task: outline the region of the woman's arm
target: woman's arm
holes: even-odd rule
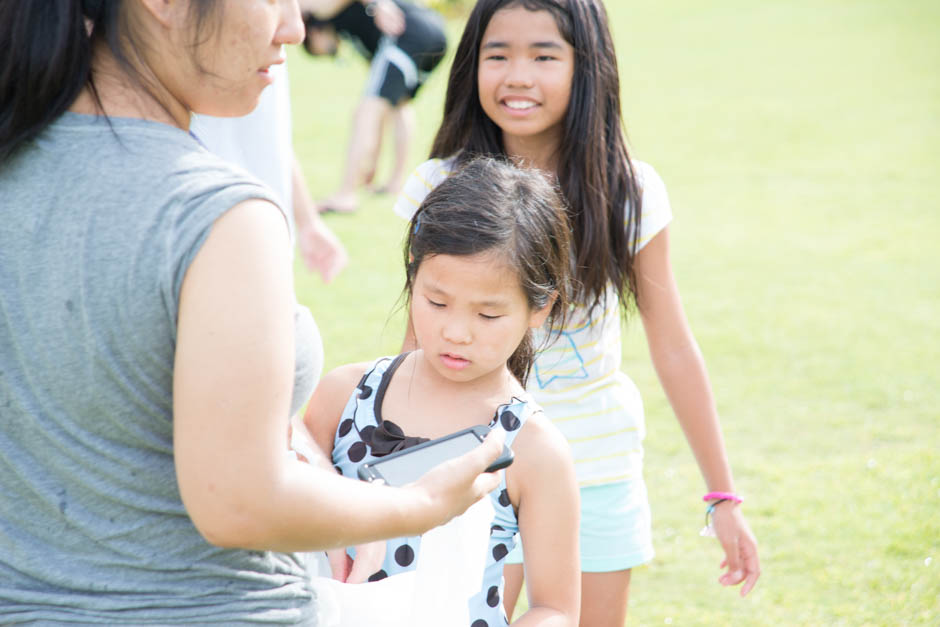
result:
[[[639,309],[643,322],[653,364],[669,401],[686,436],[706,483],[708,491],[734,492],[734,483],[724,444],[717,411],[703,358],[686,318],[669,258],[669,234],[667,226],[639,252],[636,258]],[[750,591],[759,576],[759,564],[755,539],[737,506],[728,501],[718,506],[714,515],[716,532],[727,556],[728,572],[720,578],[724,585],[733,585],[747,580],[741,591],[742,595]]]
[[[293,290],[288,235],[284,218],[265,201],[244,201],[219,218],[187,272],[181,289],[174,377],[174,452],[181,497],[195,525],[210,542],[221,546],[288,551],[346,546],[388,537],[416,535],[455,516],[496,486],[496,477],[480,473],[501,452],[499,438],[446,465],[446,472],[432,472],[412,487],[396,489],[350,480],[287,456],[284,446],[293,376]]]
[[[330,471],[334,470],[332,463],[332,453],[335,442],[335,434],[345,406],[369,364],[359,363],[342,366],[332,371],[323,378],[314,393],[304,417],[304,425],[326,457],[324,467]],[[333,578],[344,583],[363,583],[381,567],[386,553],[386,541],[382,540],[356,546],[356,560],[351,559],[344,547],[337,547],[326,552]]]
[[[578,626],[580,606],[580,571],[578,533],[580,507],[578,486],[568,443],[556,428],[540,413],[529,419],[513,443],[516,460],[507,472],[507,482],[511,500],[517,504],[519,523],[525,558],[524,568],[529,608],[513,625]]]

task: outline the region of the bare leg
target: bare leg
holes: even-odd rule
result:
[[[522,564],[506,564],[504,567],[504,583],[503,602],[506,615],[511,623],[514,611],[520,594],[524,579],[524,568]]]
[[[382,150],[387,129],[392,122],[395,112],[395,108],[389,105],[382,116],[379,126],[377,137],[379,138],[374,152],[370,161],[362,165],[362,184],[366,186],[369,191],[382,194],[383,190],[375,181],[378,164],[378,160]]]
[[[580,627],[623,627],[626,620],[631,570],[597,573],[589,572],[582,572],[582,585]]]
[[[582,572],[581,610],[579,627],[623,627],[626,620],[631,570],[600,573]],[[524,570],[522,565],[508,563],[504,568],[504,586],[503,601],[506,614],[511,622],[524,580]]]
[[[364,172],[374,172],[381,140],[382,121],[391,105],[381,97],[367,96],[361,100],[354,114],[344,173],[340,188],[332,195],[318,203],[321,210],[332,210],[342,212],[354,211],[357,207],[356,190],[362,181]]]
[[[416,123],[414,109],[409,100],[405,100],[393,109],[394,129],[394,163],[391,175],[387,183],[383,186],[382,191],[388,193],[397,194],[403,183],[409,161],[410,149]]]

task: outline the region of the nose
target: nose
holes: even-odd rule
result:
[[[528,88],[533,85],[532,73],[527,59],[513,59],[509,65],[505,80],[507,86]]]
[[[305,30],[299,7],[297,0],[281,0],[281,19],[275,34],[275,44],[299,44],[304,40]]]
[[[453,344],[464,345],[469,344],[472,340],[472,334],[468,325],[462,316],[453,315],[448,317],[442,327],[442,338],[446,341]]]

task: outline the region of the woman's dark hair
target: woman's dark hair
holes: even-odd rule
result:
[[[542,309],[555,297],[547,319],[550,328],[559,329],[563,326],[568,309],[570,285],[570,257],[568,228],[562,201],[557,190],[537,171],[519,169],[507,161],[483,157],[466,162],[427,196],[412,219],[405,245],[406,280],[405,296],[409,301],[418,269],[425,259],[438,254],[461,256],[492,252],[516,271],[531,310]],[[507,362],[510,372],[525,386],[536,352],[531,329]]]
[[[591,307],[603,304],[608,284],[613,285],[625,310],[636,301],[636,280],[633,264],[638,242],[641,195],[627,150],[621,115],[619,78],[614,48],[604,7],[600,0],[479,0],[469,16],[451,68],[442,121],[431,150],[431,157],[447,158],[457,155],[458,163],[475,155],[506,155],[500,128],[487,117],[480,104],[477,80],[480,48],[485,31],[494,13],[502,9],[521,7],[531,11],[546,10],[552,15],[562,36],[574,48],[575,62],[569,105],[565,116],[558,160],[558,181],[565,199],[572,232],[575,272],[580,286],[572,298]]]
[[[128,55],[138,57],[146,42],[135,41],[121,0],[11,0],[0,3],[0,91],[0,164],[6,161],[20,146],[34,138],[65,112],[86,85],[91,88],[93,97],[98,100],[92,69],[92,51],[98,44],[106,44],[130,76],[139,79]],[[202,32],[202,27],[217,6],[219,0],[195,0],[190,4],[195,36]]]

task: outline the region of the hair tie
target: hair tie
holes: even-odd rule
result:
[[[743,499],[734,493],[730,492],[710,492],[703,496],[702,500],[708,502],[706,501],[719,500],[717,501],[725,500],[729,500],[739,504],[743,502]]]

